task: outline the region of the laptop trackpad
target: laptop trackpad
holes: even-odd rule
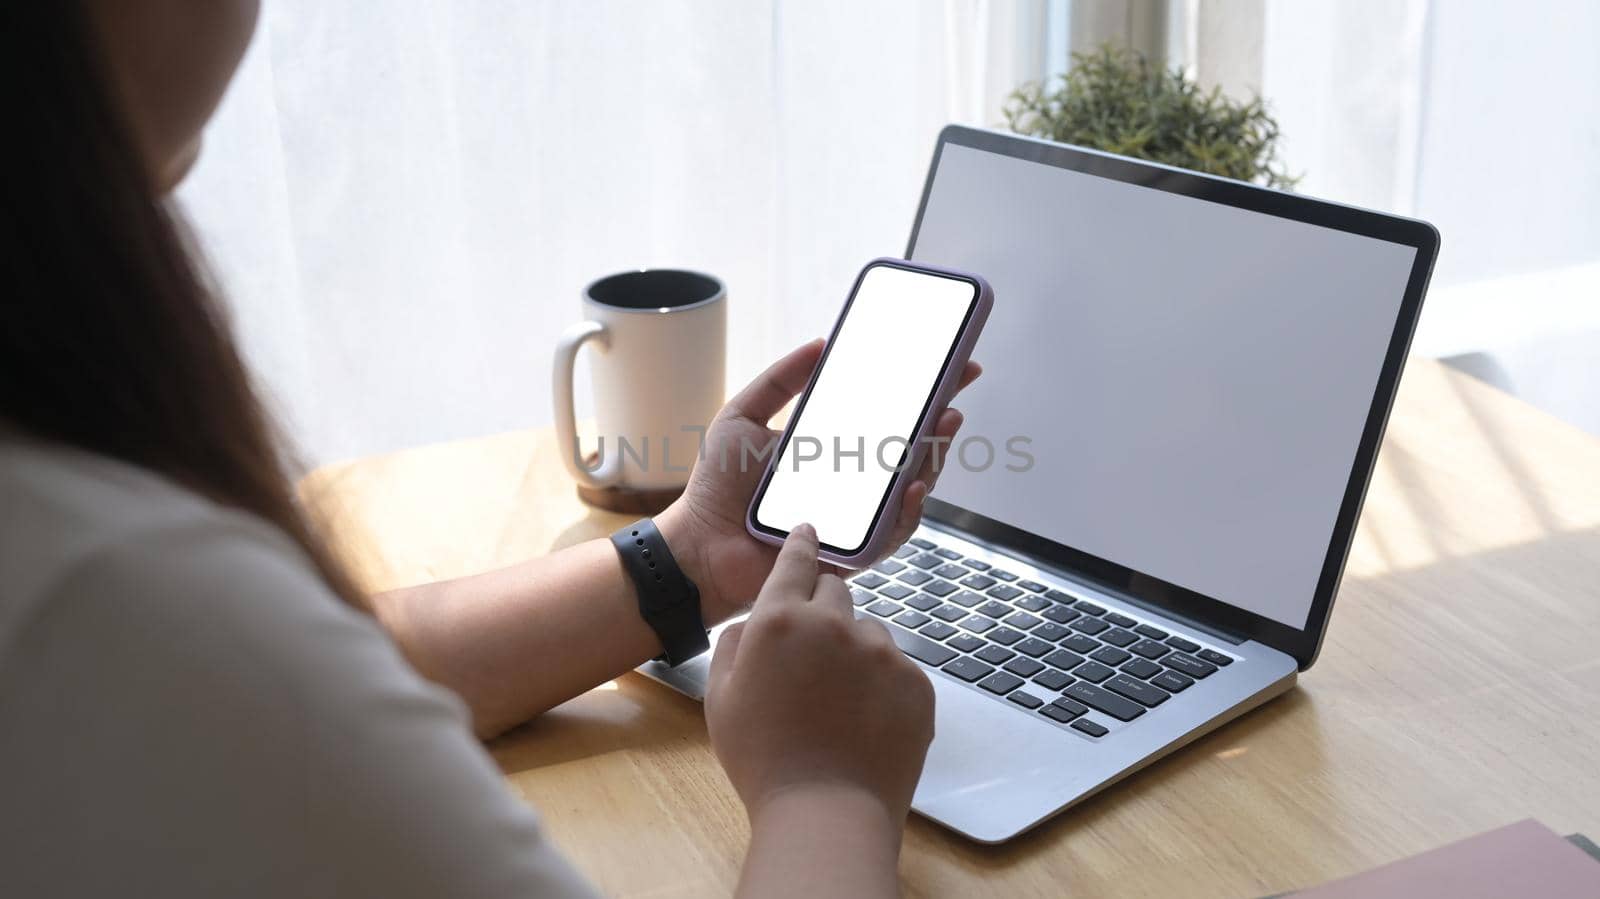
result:
[[[704,700],[709,672],[709,661],[712,653],[708,652],[675,668],[658,661],[647,662],[635,669],[640,673],[694,699]]]

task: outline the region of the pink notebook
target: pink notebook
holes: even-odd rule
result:
[[[1350,896],[1371,899],[1446,897],[1453,899],[1500,899],[1504,897],[1538,897],[1542,899],[1593,899],[1600,896],[1600,862],[1537,822],[1525,820],[1360,874],[1293,894],[1296,899],[1343,899]]]

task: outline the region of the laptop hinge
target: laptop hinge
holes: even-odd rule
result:
[[[1241,645],[1249,639],[1243,634],[1202,621],[1191,616],[1148,601],[1030,554],[1002,544],[995,543],[943,522],[925,518],[924,526],[947,532],[964,540],[995,552],[1011,556],[1050,573],[1056,577],[1082,585],[1086,588],[1109,595],[1124,603],[1174,621],[1233,645]]]

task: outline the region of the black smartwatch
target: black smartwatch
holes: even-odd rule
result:
[[[610,535],[625,570],[635,585],[640,614],[659,637],[664,650],[659,659],[675,667],[709,649],[708,635],[703,622],[698,588],[683,572],[676,562],[665,540],[651,519],[645,518]]]

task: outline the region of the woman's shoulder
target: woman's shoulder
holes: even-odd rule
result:
[[[34,823],[18,856],[28,863],[10,872],[45,895],[92,894],[140,884],[161,895],[502,895],[536,886],[561,895],[586,889],[545,842],[528,810],[512,797],[468,727],[466,710],[454,696],[418,678],[373,620],[337,599],[290,541],[262,523],[119,463],[0,446],[1,614],[12,617],[0,629],[0,768],[16,778],[7,805]],[[15,614],[15,572],[31,580],[31,613]],[[116,847],[91,860],[78,855],[86,845]]]
[[[8,434],[0,434],[0,596],[0,644],[36,612],[40,603],[75,579],[81,581],[93,569],[144,584],[193,576],[193,569],[217,553],[251,547],[259,555],[284,560],[291,568],[305,565],[296,547],[276,529],[256,516],[220,505],[156,473],[107,456]]]
[[[108,457],[40,444],[0,442],[0,655],[0,670],[25,655],[11,650],[48,635],[55,650],[81,656],[108,641],[144,654],[143,668],[173,663],[178,654],[202,678],[207,664],[222,678],[208,687],[240,686],[234,674],[245,669],[267,673],[277,692],[295,689],[315,693],[310,702],[331,698],[331,691],[317,689],[317,679],[337,667],[343,676],[385,680],[403,689],[426,688],[400,659],[398,650],[369,616],[350,607],[329,588],[300,547],[270,523],[250,513],[223,506],[160,475]]]
[[[14,673],[23,661],[46,653],[67,664],[102,666],[106,652],[129,653],[139,670],[150,672],[161,666],[184,665],[198,684],[187,696],[253,687],[236,675],[245,671],[264,673],[272,688],[259,696],[313,688],[309,684],[329,665],[359,664],[395,678],[409,675],[396,650],[368,616],[349,607],[329,589],[301,549],[273,525],[250,513],[223,506],[162,476],[112,458],[46,444],[0,441],[0,672]]]

